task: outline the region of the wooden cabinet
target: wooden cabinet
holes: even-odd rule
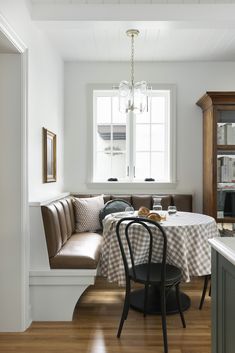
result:
[[[207,92],[202,98],[198,100],[197,105],[200,106],[203,112],[203,212],[215,218],[218,222],[225,223],[235,223],[235,92]]]

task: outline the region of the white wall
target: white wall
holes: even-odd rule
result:
[[[16,66],[10,66],[13,62],[10,56],[7,63],[5,56],[1,56],[0,63],[0,120],[1,124],[0,131],[0,160],[1,170],[0,183],[1,195],[0,216],[0,278],[1,282],[0,291],[0,331],[21,331],[27,328],[30,322],[29,283],[29,248],[28,225],[24,202],[27,193],[23,189],[23,159],[28,159],[23,156],[25,145],[22,117],[20,106],[22,87],[20,78],[21,66],[17,61]],[[2,15],[28,49],[28,156],[29,164],[28,175],[30,200],[47,199],[61,191],[63,186],[63,62],[48,40],[30,19],[25,0],[0,0],[0,24],[4,23]],[[51,130],[57,134],[58,144],[57,183],[42,184],[42,126]]]
[[[63,185],[63,62],[61,58],[47,38],[39,28],[31,21],[28,9],[24,0],[0,0],[0,12],[7,20],[17,34],[29,49],[29,67],[28,78],[29,82],[28,103],[28,123],[29,177],[29,200],[34,201],[40,199],[46,199],[62,191]],[[42,179],[42,126],[57,134],[57,183],[43,184]]]
[[[92,63],[66,62],[65,67],[65,189],[70,191],[120,193],[130,192],[147,193],[156,192],[194,193],[194,208],[197,212],[202,210],[202,114],[200,108],[196,106],[196,102],[207,90],[235,90],[235,62],[218,63],[214,62],[196,63],[192,62],[186,63],[137,63],[135,68],[136,74],[136,81],[144,79],[151,83],[165,83],[176,84],[177,91],[177,185],[172,189],[155,189],[141,190],[133,186],[126,188],[92,188],[87,183],[87,163],[89,156],[87,152],[88,122],[91,117],[88,113],[88,106],[89,102],[87,98],[88,84],[110,83],[110,89],[113,83],[117,83],[124,79],[129,79],[129,63]]]
[[[21,165],[21,137],[20,133],[21,129],[21,59],[19,54],[0,54],[0,163],[1,167],[0,180],[0,192],[1,196],[0,211],[0,239],[1,243],[0,250],[0,314],[0,331],[9,331],[22,327],[22,317],[21,313],[23,301],[23,289],[24,283],[22,273],[21,233],[22,220],[21,217],[21,186],[22,182]]]

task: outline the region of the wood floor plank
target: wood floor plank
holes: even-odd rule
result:
[[[112,284],[107,283],[104,278],[97,278],[95,286],[89,288],[82,297],[75,309],[73,321],[69,322],[33,322],[29,329],[23,333],[0,333],[0,353],[56,353],[146,353],[163,353],[161,317],[149,314],[145,319],[141,313],[131,310],[127,320],[124,325],[121,339],[117,339],[116,335],[121,313],[123,301],[123,290]],[[183,285],[182,289],[190,296],[192,304],[189,310],[185,314],[187,328],[183,330],[179,315],[167,316],[169,353],[211,353],[211,338],[210,299],[207,295],[203,309],[199,312],[198,308],[203,284],[202,279],[195,279],[191,282]]]

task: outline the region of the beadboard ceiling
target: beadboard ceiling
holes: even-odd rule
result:
[[[235,61],[235,5],[197,5],[160,5],[157,9],[155,5],[148,4],[145,8],[145,13],[151,14],[151,6],[153,6],[152,11],[156,13],[158,9],[158,21],[113,20],[114,10],[120,10],[120,18],[124,19],[125,11],[124,5],[105,5],[103,0],[101,4],[92,5],[91,3],[99,0],[89,0],[91,4],[86,3],[81,5],[81,0],[32,0],[32,18],[35,22],[46,34],[62,56],[64,60],[93,61],[125,61],[130,59],[130,39],[126,36],[125,31],[130,28],[136,28],[140,30],[140,34],[135,43],[136,48],[135,57],[137,61]],[[140,7],[132,3],[132,18],[135,18],[135,10],[137,7],[136,18],[140,16]],[[107,19],[109,10],[111,20],[95,20],[95,16],[104,13]],[[81,12],[85,14],[84,19],[81,21]]]

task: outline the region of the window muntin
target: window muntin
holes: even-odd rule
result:
[[[93,151],[93,182],[104,182],[111,178],[116,178],[120,181],[132,182],[133,181],[140,182],[145,180],[145,178],[153,178],[157,182],[171,182],[172,178],[171,147],[172,132],[171,131],[171,106],[171,89],[165,89],[163,90],[153,90],[149,106],[149,111],[143,114],[127,116],[119,112],[118,107],[118,98],[114,91],[108,90],[97,90],[93,91],[93,126],[94,130]]]

